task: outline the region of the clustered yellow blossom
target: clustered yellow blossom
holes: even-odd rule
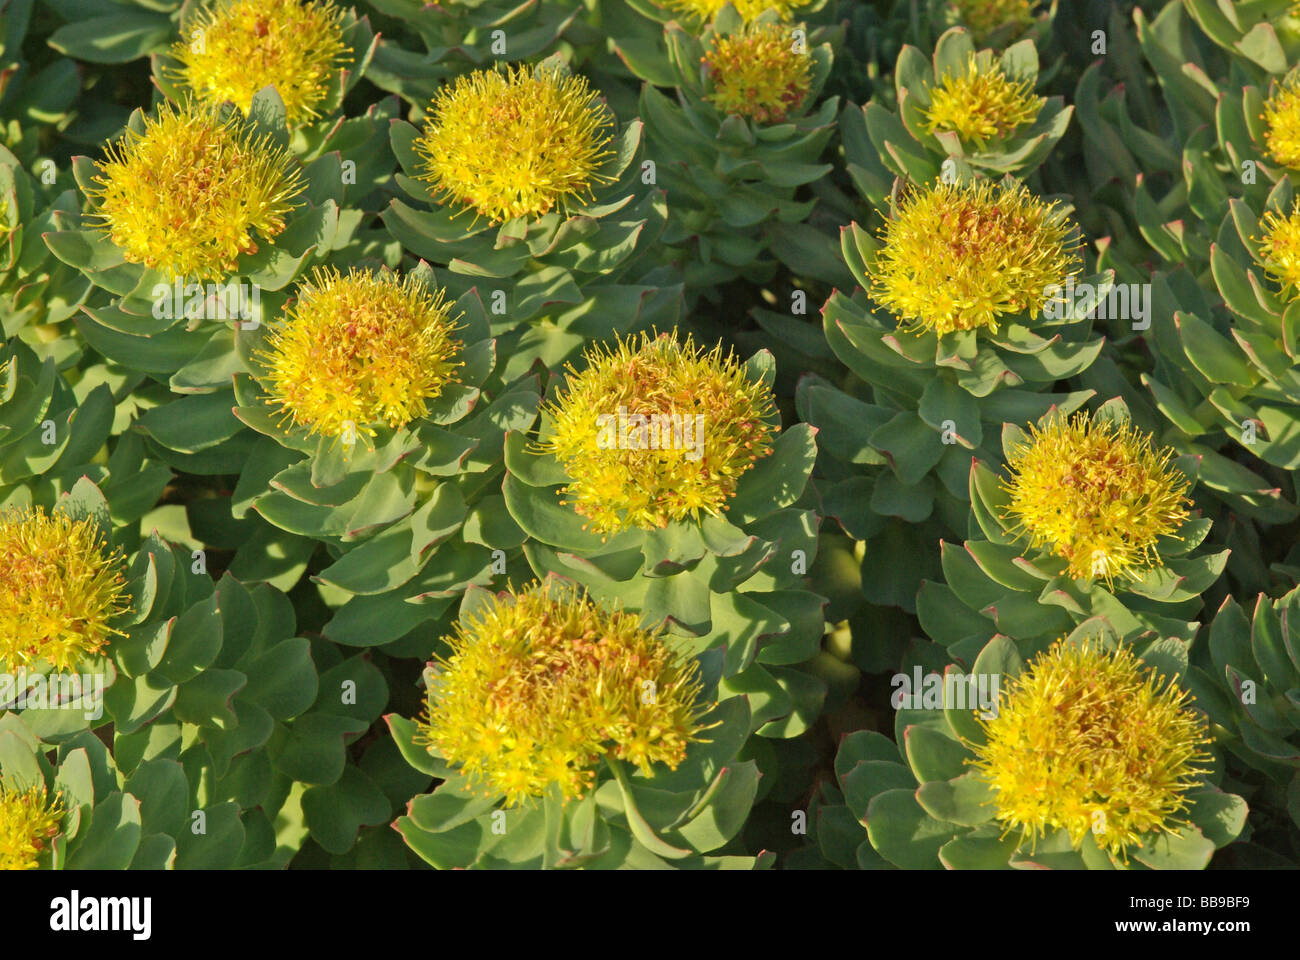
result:
[[[396,429],[427,414],[429,401],[438,397],[446,385],[456,380],[460,342],[453,338],[454,318],[442,290],[431,291],[417,275],[407,274],[401,279],[389,272],[370,272],[353,268],[345,277],[331,268],[319,269],[296,290],[296,299],[285,309],[285,321],[274,328],[260,357],[266,363],[269,398],[291,422],[323,436],[374,434],[374,425],[382,423]]]
[[[1265,103],[1262,117],[1266,126],[1264,137],[1267,151],[1276,162],[1290,169],[1300,169],[1300,77],[1291,76],[1279,84]]]
[[[928,132],[955,132],[962,141],[984,151],[990,142],[1005,139],[1021,128],[1033,123],[1047,99],[1032,95],[1032,82],[1029,78],[1011,79],[997,63],[985,64],[972,52],[963,72],[945,74],[929,92],[931,104],[924,112]]]
[[[1172,450],[1153,451],[1150,437],[1128,424],[1093,418],[1082,411],[1071,418],[1056,415],[1041,428],[1031,425],[1029,437],[1008,455],[1010,479],[1003,484],[1010,496],[1005,519],[1015,524],[1015,532],[1028,535],[1032,548],[1048,547],[1052,554],[1068,561],[1070,576],[1081,579],[1097,576],[1110,584],[1115,576],[1137,578],[1161,562],[1155,547],[1160,536],[1173,536],[1188,517],[1190,480],[1174,466]]]
[[[638,616],[620,611],[605,611],[577,591],[552,581],[504,595],[456,624],[450,654],[431,674],[426,713],[420,722],[421,740],[460,768],[474,788],[505,797],[512,806],[557,786],[564,799],[579,798],[593,785],[600,760],[606,756],[633,763],[648,776],[657,762],[675,770],[700,730],[698,698],[701,688],[697,661],[684,659],[665,643],[659,632],[641,629]]]
[[[809,93],[811,80],[810,58],[804,49],[797,49],[789,26],[765,22],[748,24],[742,31],[726,36],[715,35],[711,49],[700,59],[711,74],[714,88],[707,98],[722,112],[747,117],[759,123],[778,123],[803,104]]]
[[[429,120],[413,148],[423,163],[419,178],[430,184],[438,200],[466,207],[495,223],[521,217],[536,217],[592,196],[593,186],[611,180],[599,170],[612,154],[614,117],[582,76],[569,74],[547,65],[497,70],[484,70],[460,77],[437,92],[429,109]]]
[[[236,269],[239,257],[259,250],[253,233],[268,242],[282,231],[294,197],[306,187],[290,152],[272,143],[268,136],[257,137],[250,125],[236,114],[220,119],[217,107],[189,104],[176,108],[165,102],[159,105],[157,117],[145,117],[143,134],[128,130],[123,139],[106,147],[107,160],[99,161],[91,195],[96,204],[89,214],[103,221],[102,228],[128,261],[161,271],[170,279],[221,280]]]
[[[950,0],[961,20],[970,29],[974,42],[982,45],[991,34],[1006,25],[1012,25],[1023,28],[1033,23],[1033,11],[1039,0]]]
[[[662,0],[662,5],[698,22],[709,22],[730,1],[745,22],[754,20],[769,10],[775,10],[782,20],[789,20],[794,10],[806,5],[807,0],[723,0]]]
[[[57,795],[52,802],[48,802],[45,790],[42,786],[33,786],[23,792],[0,784],[0,870],[22,870],[37,869],[39,858],[59,832],[64,811]]]
[[[1265,212],[1262,223],[1264,230],[1263,236],[1258,238],[1261,262],[1268,274],[1283,286],[1282,293],[1290,300],[1300,296],[1300,201],[1296,201],[1289,216],[1284,217],[1272,211]]]
[[[102,534],[91,517],[75,520],[60,512],[46,514],[43,509],[13,508],[0,512],[0,664],[11,672],[19,666],[44,661],[61,671],[75,667],[83,658],[100,653],[113,635],[122,635],[110,623],[128,607],[120,552],[105,552]]]
[[[870,269],[870,297],[904,322],[943,335],[958,330],[997,329],[999,317],[1027,312],[1036,316],[1048,299],[1048,289],[1079,273],[1078,240],[1072,223],[1055,205],[1042,202],[1019,183],[979,181],[968,184],[939,183],[915,189],[903,197],[894,216],[886,221],[880,232],[883,245]]]
[[[199,10],[183,38],[172,47],[172,55],[181,63],[181,78],[200,100],[216,104],[231,101],[247,114],[255,94],[266,86],[274,86],[284,104],[288,123],[295,124],[318,117],[318,106],[326,96],[332,73],[353,60],[343,39],[342,10],[328,3],[303,3],[298,0],[237,0]]]
[[[778,428],[766,422],[775,407],[770,389],[760,381],[752,380],[733,354],[723,355],[720,343],[707,353],[697,349],[689,336],[683,344],[673,333],[620,340],[612,348],[595,345],[586,352],[586,368],[579,374],[570,364],[566,387],[546,408],[553,423],[539,448],[556,456],[570,479],[563,492],[578,514],[587,519],[586,527],[603,535],[631,528],[654,529],[679,520],[700,520],[700,512],[721,518],[741,475],[772,450],[771,438]]]
[[[1153,834],[1174,832],[1187,805],[1186,793],[1205,773],[1207,735],[1204,718],[1189,706],[1189,694],[1142,663],[1127,646],[1109,653],[1093,640],[1075,646],[1059,640],[1011,683],[993,718],[976,717],[988,739],[974,748],[979,776],[995,791],[996,819],[1031,845],[1052,830],[1064,829],[1077,850],[1089,832],[1099,847],[1127,861],[1127,849],[1144,844]]]

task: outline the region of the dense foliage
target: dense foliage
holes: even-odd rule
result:
[[[1300,148],[1300,9],[1290,0],[1058,0],[443,0],[4,0],[0,23],[0,866],[8,868],[1241,868],[1300,865]]]

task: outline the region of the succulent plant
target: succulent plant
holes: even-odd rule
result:
[[[946,24],[959,24],[969,30],[976,42],[995,47],[1004,47],[1023,38],[1032,40],[1037,47],[1045,44],[1050,34],[1058,8],[1056,0],[1046,5],[1037,0],[929,0],[930,22],[939,27]]]
[[[345,93],[360,77],[375,45],[367,23],[327,1],[273,0],[261,3],[236,0],[195,10],[180,22],[180,38],[165,57],[153,57],[153,71],[164,91],[175,100],[185,96],[218,105],[229,100],[247,114],[255,95],[267,85],[275,88],[285,106],[287,122],[294,128],[336,111]]]
[[[256,331],[275,317],[288,296],[282,292],[311,262],[347,245],[360,221],[359,211],[345,207],[342,225],[339,220],[344,191],[338,155],[322,155],[304,169],[285,147],[284,111],[272,90],[256,96],[257,108],[267,107],[265,127],[230,113],[189,104],[161,107],[158,122],[137,115],[119,160],[96,167],[80,158],[74,167],[85,195],[112,201],[91,203],[81,223],[45,236],[56,257],[78,268],[96,288],[76,323],[90,348],[106,361],[105,374],[120,378],[123,367],[148,398],[137,426],[154,452],[176,468],[207,475],[236,474],[251,452],[256,438],[230,412],[237,404],[231,377],[247,370]],[[232,181],[202,194],[191,193],[187,184],[202,172],[191,166],[172,164],[162,178],[141,166],[150,149],[176,149],[171,130],[196,149],[190,163],[228,163],[246,155],[264,168],[263,180],[249,180],[242,169],[228,173]],[[277,551],[281,558],[300,556],[302,547],[282,541],[272,547],[265,531],[243,545],[263,570]],[[198,217],[206,226],[182,246],[168,241],[172,227],[158,219],[165,209],[182,218]],[[211,130],[218,140],[210,146],[192,138],[200,128]],[[126,253],[112,241],[102,224],[129,247]],[[142,203],[144,189],[152,190],[153,203]],[[252,215],[254,202],[267,205],[260,214]],[[128,259],[153,261],[155,268]],[[303,201],[304,188],[316,195]]]
[[[300,273],[311,256],[344,244],[358,221],[350,217],[340,231],[339,210],[342,182],[328,177],[328,158],[317,159],[305,172],[284,148],[284,107],[270,90],[258,96],[257,105],[266,108],[266,124],[198,105],[161,106],[155,119],[137,110],[119,147],[103,162],[78,157],[73,166],[78,184],[88,201],[79,226],[48,233],[45,240],[56,257],[83,272],[99,291],[78,322],[90,345],[107,357],[147,372],[174,374],[172,386],[205,389],[230,381],[228,372],[218,379],[190,379],[190,373],[211,378],[213,363],[230,362],[234,355],[232,326],[198,325],[208,315],[248,327],[262,323],[259,294],[280,291]],[[201,221],[203,227],[178,244],[168,240],[174,224],[161,218]],[[197,164],[213,164],[223,177],[204,192],[194,191],[202,170]],[[149,167],[168,150],[178,151],[188,162]],[[216,282],[222,289],[210,290],[203,281]],[[314,196],[301,195],[311,183]]]
[[[771,390],[771,357],[760,352],[746,363],[665,336],[588,355],[587,370],[570,370],[565,387],[548,389],[535,444],[518,433],[506,437],[504,504],[527,538],[523,550],[536,576],[554,575],[578,582],[598,601],[638,611],[647,624],[668,623],[668,631],[721,670],[721,691],[751,696],[751,732],[770,738],[796,737],[815,721],[827,689],[823,680],[808,669],[822,634],[822,597],[808,589],[806,578],[817,556],[814,513],[800,505],[814,457],[813,430],[800,424],[770,440],[775,425],[763,394]]]
[[[4,866],[13,869],[125,869],[129,867],[160,869],[175,862],[176,839],[160,831],[158,819],[142,817],[143,798],[125,790],[111,754],[100,740],[86,732],[60,744],[43,742],[18,716],[9,712],[0,719],[0,798]],[[140,789],[150,802],[156,797]]]
[[[367,19],[328,0],[271,0],[270,4],[244,0],[226,0],[206,6],[188,5],[182,8],[177,37],[168,49],[151,55],[152,82],[174,103],[196,102],[213,106],[232,102],[243,115],[253,115],[256,100],[256,120],[275,134],[307,166],[337,150],[341,169],[329,171],[328,164],[315,168],[321,179],[330,172],[351,199],[357,199],[391,174],[393,164],[389,151],[372,149],[371,142],[384,134],[373,121],[374,107],[364,118],[340,116],[343,100],[362,80],[379,43]],[[396,99],[382,101],[383,122],[396,114]],[[262,93],[267,86],[275,90],[274,98]],[[332,196],[337,191],[327,186],[324,193]]]
[[[104,696],[114,723],[111,755],[103,740],[50,720],[68,709],[31,709],[5,714],[0,742],[6,800],[21,787],[43,793],[47,817],[58,816],[38,852],[38,866],[78,869],[208,869],[284,865],[308,836],[326,845],[348,847],[355,840],[357,808],[376,789],[355,765],[345,766],[344,739],[366,730],[386,696],[382,679],[365,673],[367,665],[345,662],[320,675],[320,682],[363,691],[335,705],[324,685],[318,698],[317,673],[307,639],[292,639],[293,617],[286,598],[266,587],[250,592],[227,577],[209,595],[150,637],[149,657],[161,657],[153,672],[136,680],[133,691],[119,691],[130,680],[123,674]],[[173,576],[170,554],[154,554],[159,575]],[[52,769],[44,755],[57,747],[58,762]],[[382,823],[387,806],[369,818]],[[273,822],[279,813],[285,822],[278,832]],[[182,681],[168,689],[168,677]],[[343,792],[333,785],[349,780]]]
[[[401,279],[327,278],[324,287],[300,289],[294,310],[250,353],[256,375],[235,378],[236,417],[262,436],[250,457],[256,472],[245,472],[228,503],[236,521],[253,512],[306,546],[308,556],[323,541],[332,560],[313,577],[327,588],[336,613],[323,630],[327,638],[347,645],[372,646],[399,639],[425,620],[438,617],[468,584],[490,582],[495,548],[461,539],[473,535],[491,507],[491,478],[500,475],[504,433],[530,427],[540,399],[533,376],[505,383],[494,376],[484,403],[484,384],[493,374],[496,357],[485,310],[474,292],[446,305],[429,285],[430,270],[425,266]],[[406,297],[407,329],[396,326],[393,299]],[[432,374],[435,359],[444,366],[442,383],[414,380],[416,373]],[[375,316],[394,325],[381,339],[374,339]],[[322,344],[333,350],[336,362],[326,363],[318,355]],[[293,581],[306,569],[305,555]]]
[[[49,45],[68,57],[96,64],[122,64],[164,50],[182,10],[182,0],[84,0],[55,0],[48,5],[66,22],[48,37]]]
[[[941,560],[947,585],[925,582],[917,595],[917,614],[928,635],[960,656],[969,655],[997,632],[1014,639],[1026,657],[1086,620],[1101,618],[1115,634],[1128,642],[1157,637],[1188,644],[1196,634],[1202,595],[1220,578],[1229,552],[1194,552],[1210,531],[1212,520],[1189,514],[1185,492],[1197,475],[1194,457],[1172,458],[1172,450],[1154,452],[1139,432],[1126,425],[1123,404],[1112,400],[1090,418],[1068,425],[1052,414],[1030,435],[1009,423],[1003,429],[1003,449],[1010,466],[1005,479],[978,458],[970,469],[971,511],[979,532],[961,546],[941,543]],[[1082,425],[1085,442],[1063,440]]]
[[[1242,798],[1219,788],[1223,764],[1207,748],[1205,709],[1181,685],[1188,654],[1159,639],[1135,648],[1119,643],[1095,622],[1085,622],[1069,636],[1025,663],[1005,636],[990,638],[965,672],[958,663],[932,673],[935,704],[914,709],[899,688],[895,721],[897,743],[872,730],[851,734],[842,741],[835,762],[836,782],[821,809],[819,836],[823,848],[840,860],[856,836],[839,825],[855,820],[867,829],[852,857],[859,866],[911,869],[1199,869],[1242,832],[1248,810]],[[971,678],[997,678],[991,702],[974,711],[965,696]],[[1146,762],[1135,767],[1129,751],[1140,751]]]
[[[78,817],[103,794],[79,793],[81,780],[70,781],[78,803],[64,803],[67,865],[105,868],[285,864],[311,830],[346,848],[355,837],[356,824],[344,835],[348,803],[307,801],[306,828],[277,847],[271,821],[279,804],[331,788],[344,770],[343,744],[334,735],[357,736],[373,722],[386,698],[383,680],[361,660],[329,670],[320,696],[309,641],[294,637],[294,611],[285,597],[266,585],[252,592],[226,575],[214,590],[207,551],[145,532],[167,512],[151,510],[174,475],[165,465],[147,459],[139,432],[113,433],[113,392],[91,366],[85,379],[71,388],[50,357],[42,362],[17,339],[5,350],[10,389],[0,411],[6,430],[0,449],[5,584],[0,601],[4,637],[4,706],[25,744],[39,739],[72,752],[85,743],[84,730],[111,728],[111,768],[135,783],[134,799],[111,797],[86,851],[74,857]],[[0,761],[7,776],[26,762],[6,754]],[[95,764],[108,758],[102,741],[93,737]],[[323,736],[338,747],[322,751],[317,742]]]
[[[396,179],[405,192],[429,210],[394,198],[382,217],[388,229],[409,251],[446,271],[440,280],[454,297],[478,288],[490,308],[494,334],[507,336],[510,356],[504,375],[517,378],[539,358],[548,364],[562,362],[588,340],[614,329],[630,330],[676,321],[680,297],[673,273],[644,263],[645,250],[658,238],[667,217],[661,190],[640,191],[645,180],[636,161],[643,127],[638,120],[619,125],[592,90],[555,58],[527,70],[474,74],[442,94],[436,110],[451,111],[452,124],[426,123],[423,132],[407,122],[394,122],[391,132],[392,145],[404,172]],[[501,91],[511,89],[514,106],[499,117]],[[508,150],[520,160],[502,167],[498,150]]]
[[[992,50],[978,50],[966,29],[953,28],[938,38],[931,63],[915,46],[903,46],[894,73],[897,113],[872,100],[861,108],[847,107],[842,121],[854,134],[845,138],[846,158],[852,164],[872,163],[863,159],[863,131],[883,164],[894,174],[918,182],[929,182],[944,174],[947,183],[969,178],[973,172],[1027,176],[1040,164],[1065,133],[1073,111],[1059,98],[1043,98],[1033,94],[1039,79],[1038,51],[1032,40],[1019,41],[995,58]]]
[[[571,3],[517,2],[513,0],[460,0],[445,4],[422,4],[406,0],[368,0],[370,6],[380,13],[383,37],[378,42],[367,74],[368,80],[422,110],[446,80],[505,61],[527,60],[542,57],[553,50],[566,30],[572,26],[581,6]]]
[[[1300,53],[1300,34],[1294,16],[1294,5],[1283,0],[1275,0],[1239,7],[1221,8],[1204,0],[1189,0],[1185,4],[1185,12],[1208,38],[1231,55],[1233,61],[1256,77],[1283,74],[1295,63]]]
[[[0,521],[0,547],[10,567],[0,600],[0,622],[4,639],[0,643],[0,658],[9,668],[46,663],[57,672],[63,672],[102,652],[113,637],[125,635],[111,624],[127,611],[120,554],[105,552],[102,532],[90,517],[74,518],[65,513],[46,515],[42,509],[10,509]]]
[[[0,0],[0,869],[1240,869],[1300,864],[1300,544],[1300,311],[1300,5],[1291,0],[1076,0],[281,0]]]
[[[1231,597],[1225,599],[1209,625],[1207,669],[1197,675],[1204,683],[1211,719],[1231,735],[1223,744],[1234,755],[1294,791],[1300,750],[1297,746],[1297,719],[1298,647],[1295,620],[1298,593],[1295,589],[1277,599],[1260,594],[1252,611]]]
[[[476,588],[466,592],[450,656],[430,676],[427,713],[421,722],[389,715],[391,731],[408,763],[443,782],[431,793],[417,796],[394,825],[418,855],[437,867],[598,868],[616,867],[749,868],[769,865],[772,858],[727,855],[727,845],[742,824],[755,797],[760,775],[756,761],[736,758],[751,724],[747,696],[719,693],[715,678],[703,682],[700,664],[656,630],[642,628],[634,614],[603,608],[561,581],[548,580],[529,589],[494,596]]]
[[[49,332],[75,313],[92,286],[77,270],[55,259],[40,237],[41,233],[57,227],[58,217],[77,217],[76,197],[72,190],[65,190],[54,196],[44,193],[42,181],[30,176],[16,156],[0,147],[0,210],[3,214],[3,224],[0,228],[5,251],[3,264],[0,268],[0,322],[7,337],[21,334],[36,345],[50,343]]]
[[[1091,336],[1092,319],[1068,292],[1079,266],[1062,204],[1046,204],[1013,182],[986,183],[922,186],[900,201],[878,240],[856,223],[842,233],[843,256],[860,287],[850,297],[837,290],[822,308],[824,331],[832,351],[852,373],[842,388],[817,376],[806,377],[796,393],[800,415],[819,428],[827,458],[843,464],[819,489],[825,511],[867,546],[868,565],[874,549],[907,551],[909,559],[888,576],[879,572],[862,582],[869,601],[912,609],[913,597],[929,565],[902,533],[903,525],[929,523],[934,535],[965,534],[970,456],[998,461],[993,432],[1005,422],[1035,419],[1054,407],[1073,412],[1091,396],[1089,391],[1054,392],[1058,382],[1086,371],[1103,348],[1104,339]],[[1033,267],[1022,274],[1003,271],[998,261],[1006,255]],[[1107,291],[1109,278],[1092,276],[1078,286]],[[966,231],[999,239],[967,245]],[[936,271],[950,278],[945,286],[926,282]],[[891,304],[901,318],[870,302]],[[864,516],[858,505],[865,496],[871,508]],[[861,476],[861,467],[885,467]]]
[[[1200,456],[1205,484],[1232,512],[1257,524],[1282,524],[1295,516],[1284,383],[1291,363],[1284,334],[1285,290],[1276,289],[1279,265],[1270,250],[1266,227],[1287,214],[1292,190],[1285,170],[1274,160],[1266,119],[1266,91],[1234,81],[1225,92],[1211,95],[1209,77],[1227,68],[1221,57],[1205,56],[1183,43],[1188,27],[1182,5],[1170,4],[1149,24],[1138,15],[1138,38],[1150,66],[1170,93],[1173,132],[1158,132],[1136,112],[1144,105],[1114,92],[1104,105],[1096,102],[1101,77],[1095,67],[1083,75],[1076,98],[1083,127],[1092,141],[1109,145],[1088,157],[1097,179],[1117,175],[1110,198],[1084,215],[1103,213],[1117,229],[1098,259],[1129,281],[1149,284],[1153,323],[1140,334],[1154,356],[1154,364],[1131,372],[1149,391],[1148,407],[1164,416],[1166,440],[1182,452]],[[1135,334],[1111,327],[1121,342]],[[1142,261],[1161,266],[1154,273]]]
[[[687,287],[695,296],[738,276],[761,282],[771,277],[777,263],[763,253],[786,224],[799,224],[808,216],[816,202],[798,199],[797,189],[823,176],[830,168],[819,161],[833,133],[839,98],[819,99],[832,65],[830,31],[782,23],[773,10],[747,22],[728,4],[697,37],[673,21],[664,28],[664,44],[676,101],[657,90],[665,71],[630,60],[629,67],[647,82],[641,93],[641,113],[646,122],[649,157],[669,199],[670,221],[662,240],[684,266]]]

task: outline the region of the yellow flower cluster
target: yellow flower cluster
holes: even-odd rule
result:
[[[657,632],[641,629],[635,614],[604,611],[577,591],[552,581],[503,595],[482,610],[456,623],[450,655],[431,675],[425,718],[420,721],[421,738],[489,795],[503,795],[512,806],[557,786],[564,799],[580,797],[593,785],[599,760],[606,755],[633,763],[648,776],[655,762],[676,769],[699,730],[697,700],[701,687],[696,661],[682,659]]]
[[[726,36],[715,36],[712,47],[701,59],[713,78],[714,89],[707,98],[722,112],[746,117],[760,123],[779,123],[802,105],[809,93],[811,78],[810,59],[806,51],[796,50],[790,27],[767,22],[749,24],[742,31]]]
[[[593,186],[609,179],[598,171],[611,152],[614,117],[581,76],[566,74],[548,66],[476,71],[440,89],[432,101],[427,125],[414,147],[424,166],[420,178],[430,184],[441,201],[467,207],[494,223],[521,217],[537,217],[591,195]]]
[[[177,108],[166,102],[159,105],[157,117],[145,117],[143,134],[129,130],[120,142],[108,146],[90,195],[96,204],[89,214],[103,221],[103,229],[128,261],[161,271],[170,279],[221,280],[237,268],[238,257],[258,251],[253,232],[268,241],[283,231],[293,198],[306,187],[290,153],[259,136],[234,113],[222,121],[216,107],[190,104]]]
[[[1033,11],[1039,0],[950,0],[961,20],[971,31],[972,37],[977,44],[982,44],[992,33],[1005,25],[1028,26],[1033,22]]]
[[[1055,555],[1068,561],[1070,576],[1081,579],[1097,576],[1110,584],[1115,576],[1135,578],[1160,563],[1155,547],[1160,536],[1174,536],[1188,515],[1190,481],[1172,464],[1172,450],[1154,451],[1149,437],[1129,425],[1094,419],[1082,412],[1071,418],[1055,417],[1043,428],[1032,426],[1028,439],[1008,455],[1011,478],[1003,485],[1010,495],[1006,520],[1014,522],[1016,532],[1027,534],[1033,548],[1046,546]]]
[[[1275,161],[1288,168],[1300,170],[1300,78],[1292,77],[1278,84],[1264,105],[1263,118],[1266,126],[1264,137],[1267,151]]]
[[[1022,127],[1032,124],[1047,100],[1032,95],[1032,82],[1028,79],[1013,80],[995,63],[986,67],[972,52],[963,72],[943,75],[937,86],[930,90],[931,106],[924,111],[928,132],[954,132],[964,142],[985,150],[990,142],[1004,139]]]
[[[1204,719],[1188,705],[1189,694],[1142,664],[1126,646],[1111,654],[1092,640],[1078,646],[1059,641],[1013,681],[993,719],[978,718],[988,740],[974,748],[979,776],[995,790],[996,819],[1032,844],[1052,830],[1064,829],[1077,850],[1090,832],[1099,847],[1126,860],[1128,848],[1141,845],[1152,833],[1172,832],[1187,805],[1186,794],[1205,771],[1201,764],[1209,759],[1201,747],[1207,742]]]
[[[1264,234],[1259,239],[1261,261],[1267,273],[1281,285],[1283,294],[1290,301],[1300,295],[1300,201],[1296,201],[1289,216],[1283,217],[1272,211],[1265,212],[1262,223]]]
[[[0,870],[30,870],[39,867],[39,858],[46,849],[49,842],[58,835],[64,811],[58,796],[49,804],[44,787],[34,786],[25,791],[15,790],[0,784]]]
[[[374,434],[373,426],[382,422],[396,429],[428,413],[428,401],[437,397],[448,383],[455,382],[460,342],[452,337],[455,322],[441,290],[431,292],[419,277],[409,274],[399,280],[393,273],[353,270],[343,277],[334,269],[317,269],[309,280],[298,287],[295,300],[286,309],[286,321],[271,332],[267,350],[257,355],[266,363],[270,400],[293,422],[323,436]]]
[[[74,520],[59,512],[48,514],[38,509],[10,509],[0,514],[0,663],[10,672],[19,666],[44,661],[61,671],[75,667],[83,658],[100,653],[113,635],[122,635],[109,624],[128,607],[119,552],[104,553],[102,535],[92,518]]]
[[[284,104],[288,123],[295,124],[318,117],[317,107],[326,96],[331,74],[352,60],[342,36],[342,11],[328,3],[303,3],[298,0],[239,0],[199,11],[188,28],[189,35],[176,43],[171,52],[181,64],[181,78],[200,100],[214,104],[231,101],[247,114],[254,95],[266,86],[274,86]]]
[[[1019,183],[979,181],[967,185],[939,183],[914,190],[902,199],[894,216],[880,230],[883,247],[869,269],[871,277],[870,297],[903,321],[941,334],[983,328],[996,332],[999,317],[1027,312],[1036,316],[1048,299],[1048,288],[1080,272],[1073,224],[1052,204],[1043,203]]]
[[[673,333],[618,341],[612,349],[594,345],[586,354],[587,367],[579,374],[569,365],[567,385],[547,408],[553,424],[540,449],[556,456],[570,479],[564,493],[590,529],[603,534],[634,528],[650,529],[688,518],[698,521],[700,513],[721,517],[741,475],[772,450],[771,437],[779,429],[765,422],[775,408],[771,392],[763,383],[751,380],[733,354],[723,356],[720,343],[706,354],[697,349],[689,336],[684,344]]]
[[[728,2],[732,4],[745,22],[754,20],[770,9],[775,10],[782,20],[789,20],[794,10],[806,5],[806,0],[725,0],[663,0],[664,6],[698,22],[710,22]]]

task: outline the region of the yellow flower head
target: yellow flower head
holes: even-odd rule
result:
[[[557,786],[565,799],[580,797],[594,784],[597,764],[606,755],[635,764],[648,776],[657,762],[676,770],[700,730],[697,701],[701,688],[697,661],[685,659],[665,643],[657,631],[643,630],[635,614],[603,610],[578,591],[551,582],[504,595],[456,624],[449,657],[432,673],[420,736],[488,795],[504,795],[511,806]]]
[[[1267,151],[1276,162],[1290,169],[1300,169],[1300,77],[1292,76],[1279,84],[1265,103],[1263,116],[1266,126],[1264,137]]]
[[[1126,646],[1111,654],[1093,640],[1077,646],[1060,641],[1035,659],[1002,695],[996,717],[976,716],[988,739],[974,748],[979,776],[995,790],[996,820],[1032,844],[1053,829],[1064,829],[1077,850],[1090,832],[1098,846],[1126,860],[1128,848],[1141,845],[1148,834],[1174,831],[1177,815],[1187,807],[1186,793],[1205,771],[1199,764],[1210,759],[1201,748],[1207,741],[1205,720],[1188,705],[1188,693],[1145,666]]]
[[[454,318],[441,290],[431,291],[419,277],[409,273],[399,280],[393,273],[353,270],[346,277],[331,269],[316,269],[311,279],[298,287],[295,300],[286,309],[286,321],[271,332],[267,350],[258,356],[268,365],[268,393],[287,418],[315,433],[327,436],[373,434],[376,423],[398,428],[428,413],[428,401],[436,398],[447,384],[455,381],[461,343],[452,337]]]
[[[810,57],[804,52],[796,52],[789,27],[768,22],[749,24],[740,32],[727,36],[715,36],[712,48],[701,58],[713,77],[714,89],[708,98],[721,112],[748,117],[759,123],[778,123],[804,103],[809,93],[811,78]]]
[[[978,181],[969,185],[939,183],[915,190],[903,198],[894,217],[886,221],[880,232],[884,244],[871,269],[871,298],[903,321],[941,334],[984,327],[996,332],[1000,315],[1037,314],[1050,297],[1047,288],[1079,273],[1074,225],[1057,208],[1034,197],[1021,183]]]
[[[1010,479],[1003,485],[1010,495],[1006,520],[1014,522],[1016,532],[1028,534],[1032,548],[1047,546],[1052,554],[1068,561],[1070,576],[1081,579],[1097,576],[1110,583],[1115,575],[1136,578],[1160,563],[1155,546],[1160,536],[1174,536],[1188,515],[1190,481],[1174,466],[1172,450],[1153,451],[1150,438],[1127,423],[1121,425],[1080,412],[1071,418],[1053,417],[1043,429],[1031,425],[1030,437],[1008,455]]]
[[[955,132],[963,143],[973,144],[980,150],[985,150],[989,142],[1002,140],[1035,120],[1046,100],[1032,95],[1032,83],[1029,79],[1011,80],[996,62],[986,68],[972,52],[964,72],[944,75],[938,85],[930,90],[931,105],[925,112],[928,132]]]
[[[42,786],[34,786],[25,791],[18,791],[0,784],[0,870],[22,870],[37,869],[39,857],[47,848],[47,844],[58,835],[64,811],[57,795],[50,803]]]
[[[1296,201],[1289,216],[1283,217],[1269,210],[1263,216],[1264,235],[1258,239],[1262,263],[1267,273],[1281,285],[1283,294],[1290,300],[1300,296],[1300,201]]]
[[[317,108],[328,92],[327,85],[334,71],[353,60],[343,39],[342,11],[328,3],[303,3],[298,0],[236,0],[203,9],[197,15],[188,34],[174,45],[171,53],[181,64],[181,79],[202,101],[218,104],[229,100],[247,114],[254,95],[266,86],[274,86],[283,102],[290,125],[318,117]]]
[[[808,0],[731,0],[659,0],[663,6],[697,22],[710,22],[725,5],[730,1],[745,22],[753,21],[769,9],[776,10],[781,20],[789,20],[794,10],[806,5]]]
[[[962,21],[970,30],[974,41],[980,45],[994,32],[1005,25],[1013,24],[1023,28],[1033,23],[1033,10],[1039,0],[950,0]]]
[[[123,635],[109,624],[128,607],[120,552],[104,552],[102,535],[92,519],[73,520],[59,511],[48,515],[39,509],[10,509],[0,513],[0,663],[11,672],[19,666],[45,661],[61,672],[75,667],[83,658],[100,653],[113,635]]]
[[[765,422],[775,407],[771,392],[764,383],[750,379],[734,355],[723,356],[720,344],[707,354],[697,350],[689,336],[684,344],[674,335],[641,335],[640,342],[619,340],[614,348],[592,347],[586,355],[587,367],[579,374],[569,365],[567,385],[547,409],[554,424],[539,446],[558,457],[570,480],[564,492],[588,528],[603,534],[629,529],[665,527],[670,521],[699,518],[700,511],[720,518],[734,492],[739,477],[772,450],[771,437],[779,429]]]
[[[430,184],[441,201],[465,206],[494,223],[520,217],[537,217],[591,195],[593,186],[610,179],[597,171],[612,153],[614,116],[580,75],[565,74],[551,66],[476,71],[439,90],[432,102],[429,121],[414,147],[424,166],[420,178]]]
[[[268,242],[285,228],[285,217],[295,205],[291,201],[305,186],[289,152],[260,137],[235,113],[221,121],[216,107],[190,104],[177,108],[163,102],[156,118],[145,117],[143,135],[128,130],[123,140],[106,148],[107,160],[99,162],[92,198],[97,202],[93,215],[103,221],[102,227],[127,261],[162,271],[169,279],[220,280],[237,268],[238,256],[257,252],[254,232]]]

